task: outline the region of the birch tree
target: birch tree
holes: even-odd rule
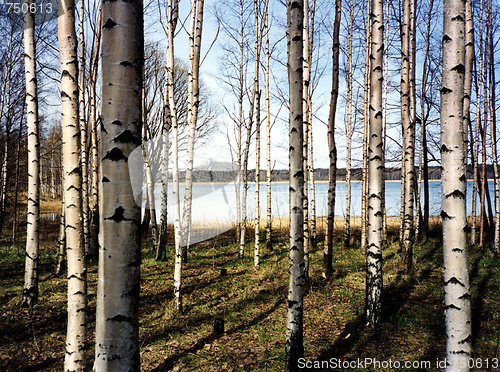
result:
[[[81,194],[82,204],[81,208],[82,216],[82,236],[84,247],[84,251],[86,255],[90,255],[89,232],[89,206],[88,183],[89,178],[88,173],[88,142],[85,97],[85,73],[86,69],[85,48],[85,35],[84,31],[85,13],[84,1],[82,0],[79,5],[79,18],[78,22],[79,32],[79,82],[78,86],[79,90],[79,123],[80,129],[81,183]]]
[[[192,214],[192,182],[195,136],[198,117],[199,101],[199,74],[203,18],[204,10],[204,0],[192,0],[191,7],[191,21],[189,35],[189,70],[188,75],[189,79],[188,84],[188,111],[187,116],[188,132],[187,155],[187,163],[185,179],[185,183],[184,206],[182,220],[182,238],[185,242],[183,249],[183,260],[187,261],[187,248],[189,244]]]
[[[175,63],[174,48],[174,39],[178,18],[178,0],[168,2],[167,7],[167,50],[166,63],[165,82],[164,99],[162,121],[162,152],[161,165],[162,175],[160,227],[156,259],[160,260],[164,259],[166,252],[165,252],[167,228],[167,223],[168,211],[167,213],[168,179],[169,149],[169,131],[175,127],[175,131],[178,131],[176,103],[174,97],[174,67]],[[174,242],[176,258],[177,259],[178,247],[179,236]],[[173,190],[178,196],[178,185]],[[174,220],[176,215],[175,209],[178,206],[174,204]],[[174,164],[178,167],[178,161],[174,158]],[[172,175],[177,178],[177,173],[175,170]],[[178,144],[173,144],[174,149],[178,148]],[[179,204],[178,198],[173,202]],[[180,218],[180,211],[177,216]],[[175,139],[177,142],[177,133]]]
[[[174,37],[178,16],[178,2],[174,0],[168,2],[167,11],[167,40],[168,38],[166,69],[166,93],[168,96],[169,119],[172,127],[172,142],[173,152],[172,157],[173,167],[172,172],[173,178],[172,178],[174,233],[175,259],[174,262],[174,307],[178,313],[182,311],[181,281],[182,271],[181,224],[179,187],[178,142],[178,125],[176,104],[174,98]]]
[[[98,253],[99,211],[99,200],[98,196],[99,184],[98,180],[99,166],[99,159],[97,125],[97,108],[96,99],[97,93],[96,89],[100,50],[102,23],[102,4],[99,8],[98,18],[96,28],[96,32],[94,36],[93,46],[94,52],[91,63],[91,75],[89,101],[90,105],[90,134],[91,144],[92,172],[91,195],[92,193],[92,209],[90,212],[90,225],[89,229],[90,237],[90,247],[91,257],[96,258]]]
[[[401,77],[401,117],[403,129],[404,192],[403,215],[403,251],[406,267],[406,272],[409,273],[412,267],[413,227],[413,220],[414,186],[415,182],[414,169],[414,153],[415,133],[414,118],[411,114],[415,111],[412,102],[412,81],[414,85],[414,69],[411,65],[413,61],[412,54],[412,49],[410,44],[412,31],[411,26],[412,13],[411,10],[411,0],[403,0],[403,17],[401,49],[402,58]]]
[[[102,2],[102,74],[101,149],[102,147],[100,190],[100,243],[96,319],[96,341],[94,369],[98,371],[114,370],[119,371],[139,371],[140,366],[139,357],[138,319],[140,253],[140,206],[136,204],[129,175],[128,158],[131,152],[141,144],[141,93],[144,43],[143,32],[143,5],[141,0]]]
[[[22,299],[22,306],[33,306],[38,300],[38,268],[39,246],[39,220],[40,156],[39,133],[38,101],[37,88],[36,65],[35,30],[35,20],[34,13],[26,12],[24,16],[24,58],[26,82],[26,90],[28,149],[28,202],[26,252],[24,285]],[[34,0],[25,0],[25,4],[27,4],[29,9]]]
[[[465,2],[458,0],[444,0],[443,7],[443,61],[441,99],[441,138],[442,178],[442,209],[444,272],[445,314],[446,336],[446,371],[469,371],[467,363],[464,367],[460,367],[460,361],[470,357],[471,347],[471,324],[470,291],[467,262],[466,219],[466,173],[464,160],[465,154],[465,149],[463,141],[463,110],[465,63]]]
[[[490,126],[494,175],[495,214],[494,227],[494,238],[493,251],[498,256],[500,252],[500,196],[499,173],[498,165],[497,142],[496,109],[495,105],[496,99],[495,63],[492,16],[491,0],[488,9],[488,17],[489,31],[488,35],[489,63],[489,94]],[[472,14],[470,1],[466,2],[466,19],[468,43],[466,45],[466,60],[467,72],[466,77],[468,82],[472,80],[472,58],[470,50],[473,49],[470,45],[470,35],[473,35]],[[464,117],[464,128],[466,123],[466,119]],[[468,86],[469,91],[470,93],[470,86]],[[464,107],[465,110],[465,102]]]
[[[80,135],[79,99],[78,78],[77,49],[78,43],[75,30],[75,5],[74,0],[67,0],[59,2],[58,32],[61,67],[62,130],[63,136],[62,146],[63,158],[63,193],[65,209],[64,213],[66,242],[68,286],[68,318],[66,342],[65,371],[84,371],[86,366],[86,325],[87,287],[82,217],[82,175],[79,150],[81,148]]]
[[[352,47],[353,31],[354,9],[354,0],[350,0],[350,5],[348,31],[347,54],[346,58],[347,60],[346,78],[347,94],[347,100],[346,104],[347,106],[346,129],[346,191],[345,214],[345,225],[344,246],[347,247],[350,245],[350,229],[351,231],[350,223],[351,195],[351,161],[352,139],[352,59]]]
[[[290,206],[290,235],[289,258],[289,277],[288,300],[286,324],[285,355],[285,371],[298,371],[298,360],[304,356],[303,337],[303,303],[305,280],[304,272],[303,227],[303,216],[304,176],[302,148],[303,144],[303,107],[302,103],[303,93],[303,68],[302,64],[303,50],[303,33],[304,9],[303,0],[288,0],[287,5],[287,37],[289,94],[290,106],[289,122]]]
[[[271,186],[271,122],[270,118],[271,114],[270,105],[270,54],[269,31],[269,10],[268,1],[266,1],[265,8],[264,26],[265,44],[265,99],[266,121],[266,208],[266,248],[268,252],[272,251],[272,237],[271,235],[272,231]]]
[[[335,207],[337,156],[337,151],[335,139],[335,120],[337,109],[337,103],[339,92],[339,51],[340,45],[339,40],[341,16],[341,10],[342,4],[341,0],[336,0],[335,5],[335,16],[333,33],[332,62],[332,85],[329,116],[328,123],[328,129],[329,165],[329,179],[328,196],[327,219],[327,240],[325,248],[323,268],[325,275],[333,270],[332,262]]]
[[[382,136],[382,110],[383,52],[384,48],[383,41],[384,36],[383,7],[383,0],[372,0],[372,4],[370,16],[371,20],[370,83],[369,126],[370,131],[368,153],[368,190],[367,247],[366,302],[366,323],[371,326],[378,326],[381,322],[382,263],[382,227],[383,223],[382,202],[383,163],[384,159]]]

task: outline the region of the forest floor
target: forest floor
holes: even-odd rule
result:
[[[253,268],[253,244],[248,244],[244,259],[238,259],[238,246],[230,242],[235,232],[193,246],[183,272],[184,312],[180,314],[173,313],[173,259],[171,246],[166,261],[156,263],[151,243],[145,240],[141,270],[140,330],[141,371],[282,371],[284,367],[286,301],[288,282],[288,250],[287,231],[277,227],[274,233],[272,252],[263,251],[260,268]],[[397,228],[389,231],[389,243],[384,248],[383,325],[376,330],[364,328],[364,314],[365,258],[358,244],[343,249],[340,229],[335,243],[333,275],[328,279],[322,277],[322,236],[318,248],[310,254],[310,273],[304,308],[304,336],[305,358],[309,361],[332,361],[336,358],[346,361],[359,360],[429,362],[431,367],[415,364],[409,371],[439,371],[436,363],[443,360],[445,348],[442,277],[442,248],[440,240],[440,225],[435,223],[426,242],[414,247],[415,273],[409,276],[403,274],[403,262],[397,243]],[[12,246],[7,234],[0,239],[0,371],[62,371],[66,325],[66,286],[64,277],[54,276],[58,228],[58,221],[42,221],[41,232],[40,281],[40,301],[31,309],[20,308],[23,280],[24,260],[22,250]],[[482,251],[471,246],[469,263],[472,293],[473,358],[483,363],[481,370],[492,370],[493,358],[499,358],[500,324],[500,261],[487,250]],[[88,270],[89,310],[88,360],[91,367],[94,354],[95,305],[97,280],[97,264],[91,263]],[[225,330],[223,334],[213,334],[213,324],[216,317],[224,318]],[[349,370],[389,370],[369,366]],[[221,269],[226,269],[227,275],[222,275]],[[287,221],[278,221],[285,227]],[[359,242],[359,234],[353,238]],[[343,221],[338,221],[339,230]]]

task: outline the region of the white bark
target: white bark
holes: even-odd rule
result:
[[[445,316],[446,332],[446,356],[447,364],[446,371],[469,371],[468,364],[462,367],[459,362],[470,358],[471,346],[471,322],[470,291],[467,262],[466,219],[466,176],[464,158],[465,154],[463,140],[463,107],[465,63],[465,2],[458,0],[445,0],[443,4],[443,64],[441,98],[441,138],[442,178],[442,210],[444,265]]]
[[[411,271],[413,265],[412,261],[413,241],[413,218],[414,188],[415,181],[414,162],[415,131],[414,120],[414,106],[412,101],[414,82],[414,73],[411,43],[411,31],[412,8],[410,0],[404,0],[403,5],[402,50],[401,85],[401,115],[403,130],[403,151],[404,173],[404,192],[403,215],[403,251],[407,274]]]
[[[58,35],[61,66],[62,133],[63,171],[63,188],[67,261],[68,293],[68,317],[65,361],[64,365],[65,371],[85,371],[86,363],[86,355],[87,287],[85,256],[83,240],[82,209],[82,173],[80,161],[80,151],[81,147],[80,132],[79,101],[77,51],[78,43],[75,30],[75,19],[74,0],[65,0],[60,6],[58,21]]]
[[[90,251],[89,216],[88,169],[88,137],[87,124],[85,110],[85,50],[84,27],[84,1],[80,1],[79,16],[79,102],[79,115],[81,159],[81,187],[82,209],[82,221],[83,237],[82,235],[85,255],[89,255]]]
[[[383,0],[372,0],[371,25],[371,50],[370,57],[371,61],[370,76],[369,142],[368,153],[368,190],[367,247],[366,301],[366,321],[369,326],[378,326],[381,322],[381,314],[382,306],[381,302],[382,282],[382,227],[383,223],[382,202],[383,162],[384,156],[382,138],[382,90],[383,70],[382,72],[384,26],[383,19]]]
[[[183,261],[187,260],[187,248],[189,244],[192,215],[192,182],[194,150],[194,146],[198,116],[199,100],[199,73],[203,17],[204,7],[204,0],[192,0],[191,7],[191,24],[189,34],[189,55],[188,108],[187,118],[188,130],[187,157],[187,163],[185,181],[185,185],[184,204],[182,220],[182,239],[185,245],[183,248]]]
[[[40,156],[39,133],[38,103],[36,69],[36,60],[35,39],[34,30],[35,26],[33,13],[28,12],[24,14],[24,48],[25,52],[24,57],[26,81],[27,128],[28,134],[28,197],[27,230],[25,272],[22,305],[33,306],[38,300],[38,267],[39,245],[39,220]],[[33,0],[25,0],[29,7]]]
[[[270,56],[269,33],[269,27],[268,22],[269,16],[268,5],[268,1],[266,1],[265,15],[264,20],[265,48],[265,98],[266,120],[266,198],[267,210],[266,233],[266,248],[268,252],[272,251],[272,224],[271,193],[271,123],[270,118],[271,114],[270,105]]]
[[[303,51],[302,37],[303,33],[302,24],[304,17],[303,11],[304,7],[302,0],[288,0],[287,5],[287,32],[288,54],[288,68],[290,111],[290,128],[289,132],[290,140],[289,152],[290,162],[290,236],[289,259],[289,283],[287,309],[285,348],[285,371],[294,371],[298,369],[298,360],[304,356],[303,337],[303,303],[305,280],[304,272],[303,225],[303,214],[304,180],[303,157],[302,149],[303,141],[303,67],[302,63]]]
[[[348,33],[347,58],[346,80],[347,92],[347,100],[346,137],[346,190],[345,213],[345,229],[344,244],[346,248],[350,245],[350,220],[351,198],[351,159],[352,137],[352,44],[353,30],[354,8],[354,0],[350,0],[350,5],[349,20]]]
[[[308,0],[304,0],[303,3],[304,7],[303,36],[303,102],[303,143],[302,148],[303,154],[304,186],[303,209],[303,222],[304,240],[303,244],[304,256],[304,261],[305,265],[304,270],[306,281],[309,275],[309,252],[310,240],[309,217],[309,206],[308,177],[308,151],[309,123],[310,102],[309,98],[310,80],[310,61],[309,44],[310,40],[309,31],[309,11]]]
[[[177,15],[178,3],[176,0],[168,1],[167,15],[168,23],[168,29],[167,36],[168,40],[166,68],[166,85],[168,97],[170,121],[172,126],[172,164],[173,207],[174,231],[174,245],[175,249],[174,270],[174,306],[176,311],[181,312],[182,310],[181,280],[182,274],[182,247],[181,242],[182,238],[181,227],[181,220],[179,186],[179,162],[178,158],[179,152],[178,150],[179,146],[178,142],[179,138],[178,130],[177,111],[176,104],[174,98],[174,62],[175,58],[174,51],[174,40],[175,30],[177,23]]]
[[[102,4],[102,104],[101,145],[102,151],[100,179],[100,238],[96,325],[95,371],[139,371],[140,366],[139,355],[138,320],[140,253],[140,206],[136,204],[129,175],[128,158],[131,152],[141,144],[141,96],[144,42],[143,35],[143,6],[141,0],[106,2]]]

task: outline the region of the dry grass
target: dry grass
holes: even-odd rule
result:
[[[252,244],[247,245],[247,258],[238,260],[238,246],[232,243],[235,231],[230,231],[215,239],[193,246],[183,273],[184,312],[178,315],[172,311],[173,263],[171,246],[166,261],[156,263],[150,242],[145,240],[141,272],[140,333],[142,371],[281,371],[284,367],[284,341],[288,268],[288,235],[285,220],[274,220],[274,226],[284,228],[273,233],[273,252],[263,252],[260,269],[253,268]],[[415,247],[415,275],[403,276],[403,264],[398,245],[393,239],[398,235],[396,230],[391,231],[389,244],[384,251],[384,305],[383,326],[377,330],[365,329],[363,315],[365,270],[365,259],[357,244],[345,249],[340,244],[344,222],[340,219],[334,254],[334,271],[329,279],[322,278],[322,242],[311,254],[310,278],[304,308],[304,333],[305,357],[310,360],[373,358],[380,360],[435,360],[444,356],[444,342],[441,249],[438,230],[433,231],[425,245]],[[40,302],[31,310],[18,308],[22,287],[23,257],[10,247],[2,247],[0,260],[0,371],[57,371],[63,368],[65,329],[65,279],[51,276],[54,262],[56,223],[44,223],[40,288]],[[471,249],[471,267],[474,358],[492,358],[498,355],[500,264],[491,254]],[[93,359],[93,332],[95,320],[96,265],[89,265],[89,360]],[[212,334],[215,317],[224,318],[225,332],[221,335]],[[226,269],[227,275],[221,275],[221,269]]]

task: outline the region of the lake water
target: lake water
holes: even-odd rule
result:
[[[236,221],[235,184],[228,184],[194,184],[193,189],[193,223],[230,223]],[[288,217],[289,211],[289,183],[272,183],[272,217]],[[399,216],[401,196],[401,187],[400,182],[386,182],[386,207],[388,216]],[[328,182],[316,182],[316,216],[325,216],[327,211],[327,202]],[[439,215],[441,211],[441,182],[429,182],[430,204],[430,215]],[[351,182],[351,216],[361,216],[361,182]],[[345,216],[345,182],[338,182],[336,190],[335,216],[340,217]],[[247,210],[248,218],[253,218],[255,210],[255,184],[251,183],[248,189]],[[266,184],[260,184],[260,200],[261,218],[266,212]],[[472,183],[470,180],[467,185],[467,212],[470,216]],[[155,190],[157,213],[159,214],[161,186],[157,186]],[[169,185],[169,222],[172,222],[172,189]],[[488,185],[492,201],[494,193],[493,183],[491,180]],[[181,185],[180,193],[181,197],[181,214],[184,189]]]

